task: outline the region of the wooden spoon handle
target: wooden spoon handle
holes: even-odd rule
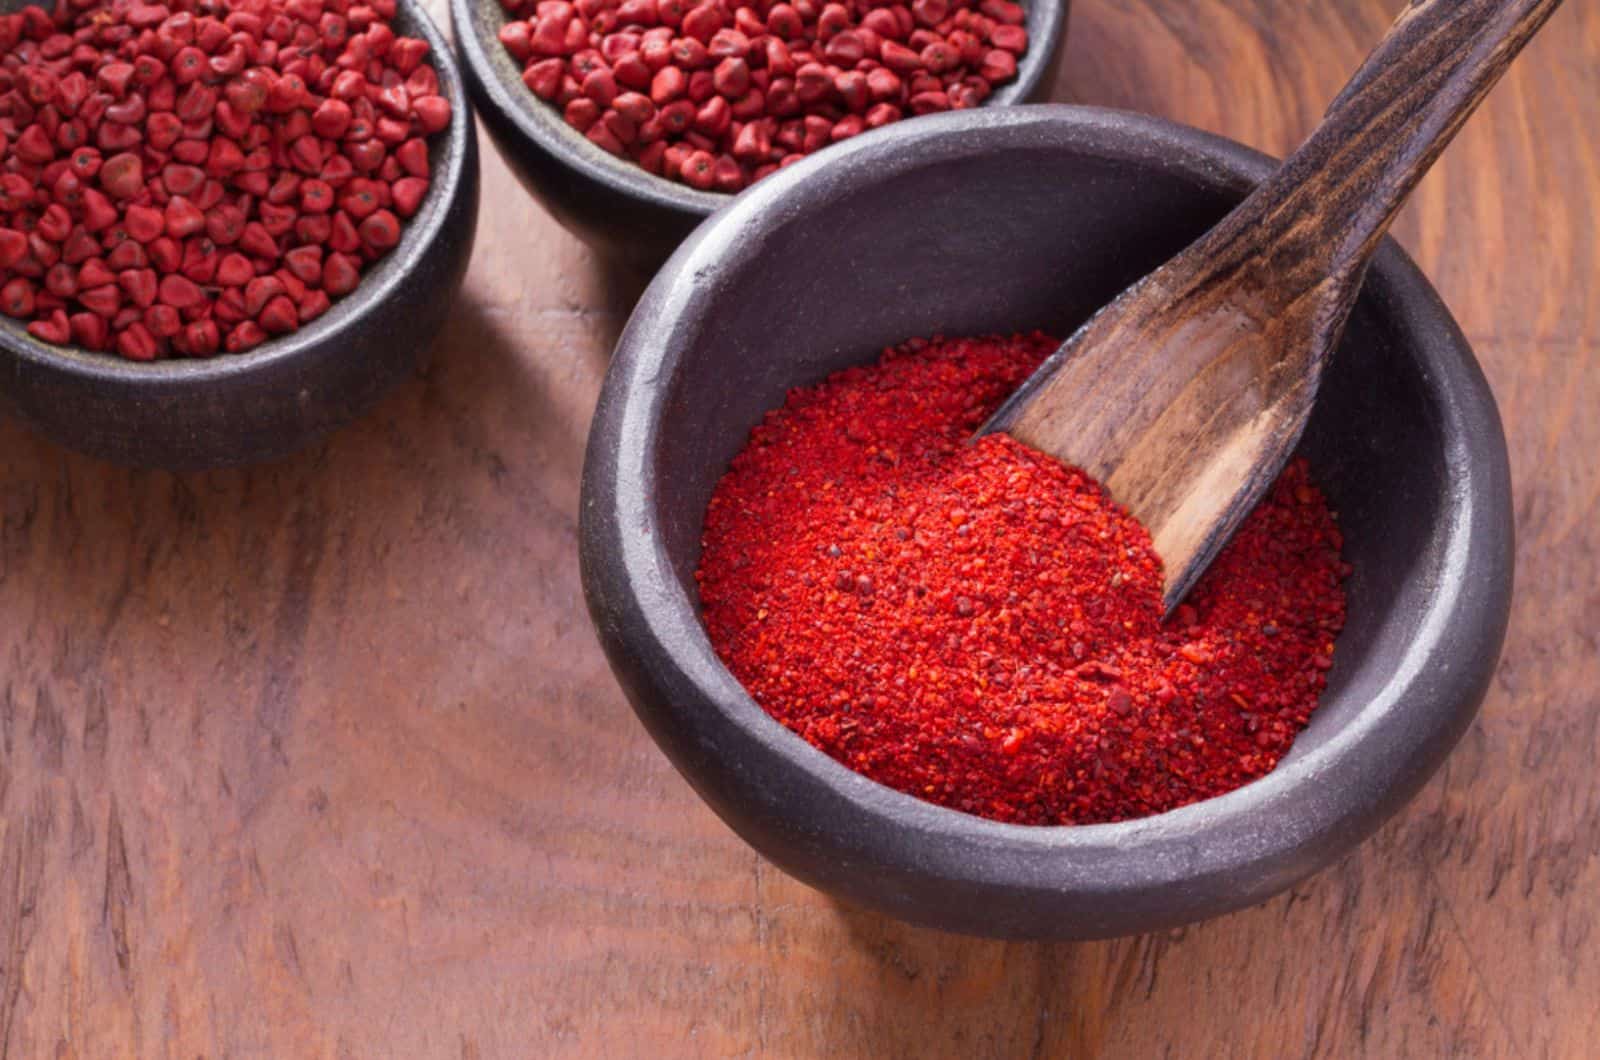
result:
[[[1252,259],[1273,269],[1273,286],[1289,299],[1330,281],[1347,286],[1352,301],[1366,264],[1405,198],[1514,58],[1560,4],[1561,0],[1413,0],[1329,109],[1323,124],[1257,192],[1195,249],[1211,256],[1220,269],[1243,267]],[[1260,259],[1263,244],[1274,248]]]

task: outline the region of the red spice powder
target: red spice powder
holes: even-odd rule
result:
[[[566,122],[610,154],[631,159],[647,171],[704,190],[732,192],[823,147],[912,115],[978,106],[996,85],[1012,80],[1028,43],[1024,8],[1011,0],[869,0],[852,4],[811,0],[756,4],[717,0],[500,0],[510,18],[498,35],[531,92],[559,108]]]
[[[1145,529],[1086,475],[1000,435],[969,442],[973,432],[1059,343],[1038,334],[1010,338],[916,341],[888,351],[877,365],[848,369],[811,388],[797,389],[757,427],[712,496],[697,575],[706,627],[721,658],[767,712],[830,756],[881,783],[945,806],[1002,821],[1037,824],[1106,822],[1146,816],[1227,792],[1272,770],[1314,711],[1345,615],[1340,532],[1303,459],[1292,463],[1168,624],[1161,621],[1161,567]]]

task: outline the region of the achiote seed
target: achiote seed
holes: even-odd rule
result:
[[[205,0],[73,0],[49,13],[35,6],[0,16],[0,123],[0,310],[24,321],[35,338],[146,360],[168,355],[209,356],[224,348],[236,353],[318,317],[358,285],[362,268],[400,242],[404,224],[425,202],[431,171],[428,138],[448,129],[454,110],[427,58],[428,42],[394,34],[394,0],[345,5],[344,0],[242,0],[216,8]],[[618,34],[587,62],[595,95],[605,99],[613,64],[638,50],[638,34]],[[654,107],[636,91],[611,124],[635,135]],[[574,55],[588,43],[562,35],[563,55]],[[562,62],[553,88],[562,92],[569,77]],[[514,30],[505,35],[508,48],[520,46]],[[630,90],[649,83],[636,72]]]

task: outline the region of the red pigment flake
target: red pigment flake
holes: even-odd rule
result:
[[[914,341],[886,352],[879,364],[842,371],[814,387],[796,390],[758,426],[715,490],[707,515],[698,581],[708,635],[724,662],[768,713],[831,757],[885,785],[947,807],[1006,822],[1049,824],[1107,822],[1147,816],[1227,792],[1271,771],[1315,710],[1345,613],[1340,531],[1303,458],[1293,461],[1170,621],[1161,623],[1162,567],[1145,529],[1085,475],[1000,434],[969,443],[972,434],[1058,344],[1057,339],[1037,334],[1008,338]]]

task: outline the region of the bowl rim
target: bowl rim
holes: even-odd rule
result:
[[[404,33],[423,36],[430,44],[428,58],[452,107],[451,125],[441,133],[443,148],[434,159],[428,194],[418,212],[403,224],[400,243],[365,271],[357,288],[312,322],[240,354],[221,352],[207,358],[169,357],[143,363],[111,352],[99,352],[42,342],[26,332],[24,324],[0,315],[0,351],[36,368],[82,379],[137,387],[143,384],[201,384],[253,373],[269,366],[291,360],[331,340],[380,309],[442,231],[453,202],[464,192],[471,149],[472,112],[461,73],[449,44],[419,0],[397,0],[397,23],[405,26]]]
[[[715,300],[720,276],[760,250],[763,232],[850,191],[847,171],[859,170],[882,182],[906,171],[1019,146],[1059,147],[1180,172],[1218,189],[1243,190],[1273,170],[1274,160],[1235,142],[1162,119],[1087,106],[1041,105],[940,115],[881,129],[772,176],[696,231],[655,277],[620,338],[593,421],[584,472],[580,543],[585,593],[602,643],[637,712],[662,749],[720,816],[767,855],[813,883],[818,880],[757,831],[723,793],[763,782],[786,789],[771,801],[789,804],[798,792],[828,800],[829,813],[807,817],[805,842],[899,881],[935,881],[1057,899],[1110,898],[1105,914],[1083,909],[1077,921],[1030,930],[992,926],[977,912],[955,929],[1012,936],[1089,938],[1175,925],[1254,903],[1306,877],[1358,842],[1416,793],[1473,719],[1499,655],[1509,613],[1512,537],[1509,466],[1498,410],[1463,334],[1417,267],[1389,240],[1369,272],[1369,289],[1391,306],[1398,341],[1418,357],[1439,410],[1447,476],[1440,583],[1396,674],[1337,732],[1307,753],[1287,757],[1272,773],[1231,793],[1147,818],[1108,824],[1037,826],[1000,823],[925,802],[854,773],[769,717],[720,662],[700,624],[698,607],[672,570],[657,524],[655,446],[671,380],[690,329],[678,326]],[[719,761],[706,750],[709,731],[725,732],[761,761]],[[887,903],[856,891],[852,896],[907,919],[951,927],[944,919],[923,919],[915,896]],[[1160,904],[1203,880],[1230,893]]]
[[[499,0],[450,0],[450,11],[458,47],[480,86],[479,106],[491,108],[523,137],[547,151],[564,169],[613,192],[661,209],[706,216],[733,200],[736,194],[698,190],[643,170],[630,160],[614,157],[568,125],[552,105],[537,97],[520,82],[520,71],[495,37],[483,35],[477,13],[487,8],[496,24],[504,24],[506,14]],[[1023,103],[1050,75],[1065,28],[1071,0],[1022,0],[1029,15],[1030,47],[1018,63],[1017,77],[991,94],[978,110]],[[1039,12],[1038,26],[1032,18],[1035,9]],[[1047,42],[1041,49],[1036,40]]]

